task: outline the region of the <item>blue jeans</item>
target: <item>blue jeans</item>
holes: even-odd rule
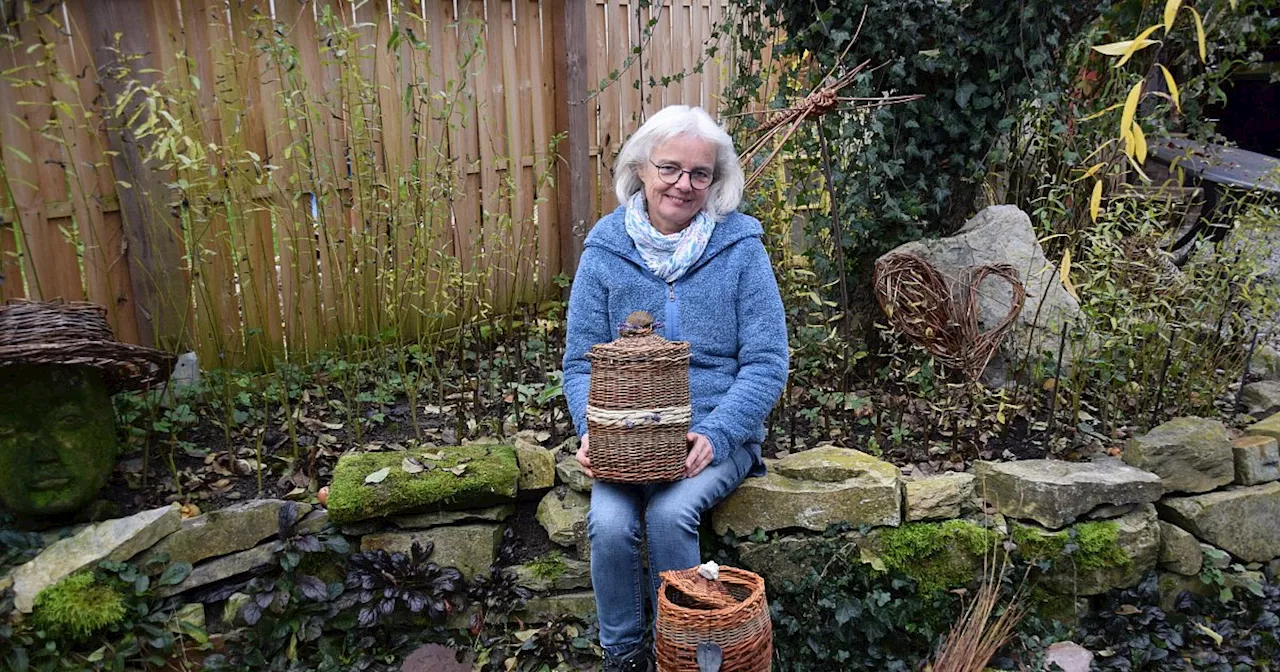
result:
[[[645,606],[646,598],[652,614],[656,613],[656,596],[662,570],[687,569],[701,563],[698,531],[702,514],[735,489],[751,470],[753,459],[749,450],[739,449],[720,464],[709,466],[693,478],[667,483],[643,485],[595,482],[592,491],[587,530],[591,545],[591,575],[597,607],[601,646],[612,655],[622,655],[642,644],[648,628]],[[643,516],[648,545],[648,576],[641,558],[641,521]]]

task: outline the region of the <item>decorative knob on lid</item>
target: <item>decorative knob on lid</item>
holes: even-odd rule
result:
[[[623,324],[619,326],[619,332],[620,336],[644,336],[652,333],[655,326],[655,322],[653,316],[646,311],[640,310],[632,312],[628,315]]]

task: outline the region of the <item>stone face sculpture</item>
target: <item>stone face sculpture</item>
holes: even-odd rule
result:
[[[115,463],[117,447],[113,407],[102,375],[92,367],[49,365],[19,365],[0,368],[0,503],[15,513],[31,516],[71,513],[90,502],[106,481]]]
[[[102,307],[87,303],[37,302],[18,300],[0,306],[0,506],[25,517],[36,518],[72,514],[91,502],[114,468],[118,450],[111,395],[119,391],[146,388],[166,379],[175,358],[155,349],[116,342]]]

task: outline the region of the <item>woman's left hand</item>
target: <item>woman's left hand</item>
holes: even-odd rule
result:
[[[691,444],[689,453],[686,459],[684,478],[691,478],[695,476],[712,463],[714,455],[711,442],[706,436],[690,431],[687,435],[687,441]]]

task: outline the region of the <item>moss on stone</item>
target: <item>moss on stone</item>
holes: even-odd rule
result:
[[[535,577],[548,581],[554,581],[564,574],[568,568],[564,555],[558,551],[551,551],[525,564]]]
[[[104,629],[121,621],[127,613],[123,596],[112,586],[97,581],[91,572],[86,571],[71,575],[41,591],[34,600],[33,622],[40,628],[57,637],[81,641]]]
[[[998,532],[965,520],[950,520],[938,523],[909,523],[896,528],[886,528],[876,534],[874,546],[887,569],[898,571],[916,580],[921,591],[935,591],[971,583],[983,557],[997,547],[1001,538]]]
[[[516,494],[519,472],[514,451],[511,447],[498,445],[467,445],[444,448],[434,451],[424,449],[381,453],[350,453],[342,456],[335,468],[328,501],[329,518],[335,525],[405,513],[486,507],[512,500]],[[405,457],[412,457],[425,464],[432,463],[435,467],[412,475],[400,467]],[[378,483],[365,483],[366,476],[389,467],[387,478]],[[465,471],[457,476],[448,469],[465,464]],[[432,460],[425,456],[443,454],[442,459]]]
[[[1071,527],[1076,531],[1076,537],[1073,541],[1068,532],[1044,533],[1023,525],[1013,526],[1012,538],[1019,548],[1024,558],[1034,562],[1044,560],[1055,562],[1068,556],[1078,570],[1083,571],[1128,565],[1132,561],[1119,544],[1119,525],[1113,521],[1091,521],[1077,524]],[[1074,543],[1077,548],[1068,555],[1063,553],[1069,543]]]

